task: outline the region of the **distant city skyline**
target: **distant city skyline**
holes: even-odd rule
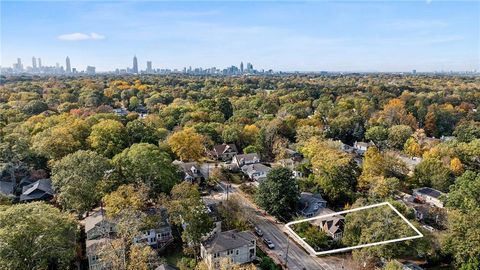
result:
[[[0,63],[2,67],[10,67],[21,57],[30,66],[30,59],[36,55],[38,65],[51,66],[65,62],[67,54],[72,60],[72,66],[84,70],[89,66],[95,66],[97,72],[132,67],[132,55],[138,56],[138,70],[146,70],[148,60],[157,68],[181,69],[188,66],[203,67],[227,67],[235,63],[237,67],[241,61],[255,63],[266,70],[291,71],[343,71],[390,72],[415,70],[419,72],[432,71],[464,71],[480,69],[480,5],[479,1],[433,1],[369,1],[347,2],[343,1],[283,2],[188,2],[134,1],[80,2],[57,1],[51,2],[1,1],[1,52]]]

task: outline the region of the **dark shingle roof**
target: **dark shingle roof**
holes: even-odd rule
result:
[[[417,189],[417,192],[436,198],[439,198],[443,193],[435,189],[427,187],[425,187]]]
[[[22,192],[20,196],[20,201],[29,201],[34,200],[51,199],[52,196],[53,198],[54,193],[52,187],[51,180],[49,179],[41,179],[29,185],[23,187]]]

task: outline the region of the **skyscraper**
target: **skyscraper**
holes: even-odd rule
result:
[[[32,57],[32,68],[35,69],[37,68],[37,64],[36,59],[35,57]]]
[[[38,67],[41,68],[42,68],[42,65],[41,58],[38,58]]]
[[[153,72],[152,67],[152,62],[151,61],[147,61],[147,67],[146,72],[148,73],[152,73]]]
[[[71,73],[71,66],[70,59],[67,55],[66,60],[66,71],[67,73]]]
[[[243,61],[242,63],[241,61],[240,68],[240,72],[243,73],[244,69]]]
[[[136,55],[135,55],[133,59],[133,64],[132,73],[138,74],[138,63]]]

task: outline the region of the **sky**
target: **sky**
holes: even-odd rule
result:
[[[65,57],[69,56],[73,67],[82,70],[91,65],[102,71],[131,67],[133,55],[137,56],[140,69],[146,69],[146,61],[153,61],[153,68],[214,67],[221,68],[251,61],[256,69],[291,71],[367,71],[371,72],[422,71],[463,71],[480,70],[480,1],[290,1],[214,1],[180,2],[158,1],[54,1],[50,2],[34,1],[0,1],[1,17],[0,36],[1,67],[10,67],[19,56],[25,65],[31,66],[31,56],[41,57],[43,65],[65,65]]]

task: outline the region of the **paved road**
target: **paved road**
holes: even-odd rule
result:
[[[334,258],[330,257],[327,263],[327,259],[311,256],[290,239],[287,236],[284,232],[284,224],[278,224],[270,217],[263,215],[261,210],[258,210],[254,204],[239,191],[237,186],[231,186],[229,189],[229,193],[238,195],[242,198],[243,208],[249,221],[263,231],[265,237],[271,240],[275,245],[275,249],[271,250],[269,254],[275,256],[284,264],[288,248],[288,258],[287,263],[288,269],[297,270],[327,270],[342,269],[342,263]],[[221,192],[219,199],[224,199],[226,194]],[[226,191],[226,185],[221,183],[221,187]],[[260,245],[264,243],[259,243]]]

